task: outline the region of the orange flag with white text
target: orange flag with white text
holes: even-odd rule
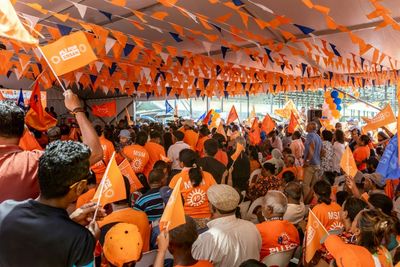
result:
[[[116,162],[115,157],[115,152],[113,152],[112,156],[109,162],[106,170],[93,198],[94,201],[98,201],[100,198],[100,203],[103,207],[107,204],[122,200],[127,198],[126,194],[125,183],[121,172]]]
[[[43,149],[38,142],[31,132],[30,133],[29,129],[25,128],[23,135],[20,139],[18,145],[24,150],[30,151],[35,150],[43,150]]]
[[[288,133],[293,134],[295,130],[295,129],[299,124],[299,123],[293,112],[291,112],[290,119],[287,131]]]
[[[358,170],[356,163],[354,159],[353,154],[349,146],[347,146],[343,154],[340,162],[340,166],[346,174],[354,178]]]
[[[232,160],[234,161],[238,160],[237,159],[241,154],[244,150],[245,149],[243,145],[239,143],[237,143],[235,152],[231,155]]]
[[[275,127],[275,123],[272,119],[268,114],[266,114],[262,122],[262,130],[265,131],[266,134],[268,134],[272,131],[273,131]]]
[[[97,58],[92,49],[86,37],[84,32],[80,31],[63,37],[52,43],[45,46],[41,47],[44,55],[55,72],[59,76],[70,72],[85,66],[94,61],[98,59]]]
[[[315,215],[310,209],[309,211],[308,220],[306,230],[306,237],[305,235],[306,240],[305,259],[307,263],[311,261],[314,256],[316,251],[321,248],[321,241],[328,233],[327,231]]]
[[[130,192],[132,193],[137,191],[143,188],[143,186],[142,184],[136,175],[130,164],[128,160],[123,160],[118,166],[123,176],[127,177],[130,183]]]
[[[368,122],[362,129],[364,133],[375,130],[381,127],[386,126],[391,123],[396,122],[396,118],[390,105],[389,103],[385,108],[380,111],[376,116],[368,121]]]
[[[227,122],[225,123],[229,124],[233,122],[237,119],[239,119],[237,112],[234,105],[233,105],[231,109],[227,118]]]
[[[171,230],[181,225],[186,223],[185,216],[180,187],[181,187],[182,178],[179,178],[175,186],[166,206],[163,213],[159,223],[160,229],[161,231],[166,230]]]

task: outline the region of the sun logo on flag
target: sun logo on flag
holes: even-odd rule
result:
[[[142,164],[142,160],[139,158],[135,158],[132,162],[132,167],[135,171],[136,172],[140,171],[141,169]]]
[[[188,205],[193,207],[197,207],[203,204],[205,204],[204,203],[206,199],[206,195],[204,191],[198,188],[196,188],[188,195],[187,200]]]
[[[344,225],[340,222],[338,221],[334,221],[336,222],[332,223],[328,230],[328,231],[339,230],[343,229],[344,227]]]

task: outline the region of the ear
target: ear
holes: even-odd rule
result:
[[[83,181],[80,181],[76,187],[76,191],[75,191],[77,196],[79,196],[86,190],[87,186],[87,181],[85,180],[81,180]]]

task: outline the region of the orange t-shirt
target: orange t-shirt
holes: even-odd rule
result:
[[[324,203],[317,204],[312,210],[312,211],[328,231],[335,230],[342,230],[344,226],[342,222],[341,223],[340,212],[341,208],[337,203],[333,202],[332,201],[330,205],[328,205]]]
[[[168,186],[173,189],[180,177],[182,177],[181,188],[180,186],[182,196],[184,197],[184,209],[186,214],[194,218],[210,218],[211,216],[207,194],[208,188],[217,183],[216,182],[211,174],[203,170],[203,179],[199,186],[194,188],[191,183],[189,177],[189,172],[190,168],[184,168],[181,172],[175,175]]]
[[[198,140],[198,133],[192,130],[191,129],[187,130],[182,129],[182,132],[184,132],[184,140],[183,138],[184,143],[188,144],[191,148],[191,149],[195,150]]]
[[[158,144],[154,142],[150,141],[146,143],[144,147],[147,151],[149,156],[149,159],[146,166],[145,167],[144,173],[148,179],[149,175],[149,174],[153,168],[154,165],[157,161],[162,159],[161,156],[167,157],[166,156],[164,147],[159,144]]]
[[[221,149],[218,149],[218,150],[215,156],[213,157],[216,159],[220,162],[226,166],[228,165],[228,157],[226,152]]]
[[[136,174],[145,172],[144,171],[145,167],[149,160],[149,154],[146,149],[142,146],[134,144],[135,145],[131,145],[124,147],[122,151],[128,159],[129,160],[132,167]]]
[[[148,219],[146,213],[142,211],[135,210],[131,208],[124,208],[126,209],[117,210],[108,215],[100,221],[97,222],[100,228],[108,224],[117,222],[128,223],[133,224],[137,226],[142,238],[143,242],[143,247],[142,252],[147,252],[150,248],[150,228]]]
[[[367,168],[366,164],[367,163],[362,161],[366,161],[370,156],[370,149],[367,144],[367,146],[358,147],[354,150],[353,155],[358,167],[358,170],[362,171],[366,169]],[[361,163],[362,162],[364,163]]]
[[[107,140],[103,135],[99,137],[99,140],[103,150],[103,160],[99,161],[93,165],[91,167],[92,171],[94,172],[96,176],[96,180],[97,184],[99,184],[105,172],[107,165],[109,162],[111,158],[112,154],[115,150],[114,146],[112,142],[108,140]]]
[[[79,208],[85,204],[90,202],[93,198],[95,194],[96,190],[96,188],[91,188],[93,189],[90,189],[86,192],[78,197],[76,204],[76,208]]]
[[[283,173],[287,171],[290,171],[294,173],[295,177],[299,180],[303,180],[303,168],[298,166],[295,166],[291,167],[287,167],[283,168],[283,169],[277,176],[278,178],[282,178]]]
[[[206,141],[211,138],[207,137],[209,136],[205,136],[201,138],[200,138],[197,143],[196,147],[196,151],[202,158],[204,155],[204,145],[205,141]]]
[[[175,267],[212,267],[214,266],[211,262],[203,260],[199,260],[196,264],[188,266],[189,265],[175,265]]]
[[[261,166],[258,160],[251,159],[250,162],[250,174],[255,170],[261,168]]]
[[[270,221],[266,221],[260,224],[255,225],[260,233],[262,240],[262,245],[260,253],[260,260],[264,259],[268,255],[276,253],[290,250],[294,249],[299,246],[300,242],[298,230],[296,228],[293,224],[286,220],[274,220]]]

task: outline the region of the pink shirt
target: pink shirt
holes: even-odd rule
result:
[[[295,157],[296,161],[296,165],[302,165],[304,152],[304,145],[301,139],[295,139],[297,140],[293,140],[290,146],[290,148],[292,151],[292,153]]]

